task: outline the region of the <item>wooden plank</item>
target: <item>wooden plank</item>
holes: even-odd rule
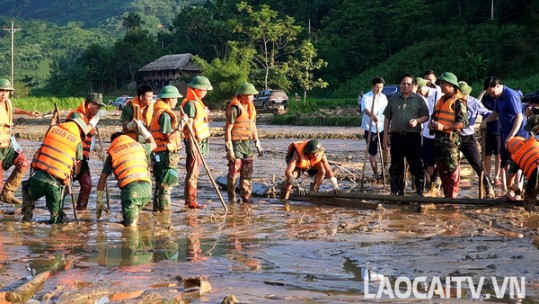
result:
[[[378,201],[391,204],[408,203],[444,204],[468,205],[489,206],[524,206],[524,201],[515,201],[504,198],[496,199],[459,198],[444,198],[434,197],[412,196],[397,196],[385,194],[378,194],[354,192],[345,192],[337,198],[340,199],[344,199],[360,201],[360,200],[373,201]],[[333,192],[321,192],[309,191],[306,196],[298,196],[294,193],[291,193],[290,199],[296,200],[297,199],[303,200],[306,198],[310,199],[315,198],[329,198],[333,199],[336,198]]]

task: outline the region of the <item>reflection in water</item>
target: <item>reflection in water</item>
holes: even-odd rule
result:
[[[200,240],[200,228],[197,220],[196,213],[190,211],[186,216],[186,226],[191,227],[191,231],[192,232],[188,233],[186,245],[186,260],[192,262],[198,262],[207,260],[208,258],[202,255],[203,252],[201,247]]]

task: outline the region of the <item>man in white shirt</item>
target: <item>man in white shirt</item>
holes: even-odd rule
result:
[[[372,89],[369,93],[364,94],[360,101],[360,108],[363,114],[361,127],[364,131],[365,137],[368,147],[369,160],[375,178],[378,179],[378,169],[376,157],[378,153],[378,142],[383,143],[384,117],[383,113],[388,103],[388,99],[382,92],[385,82],[383,78],[379,77],[372,78]],[[382,149],[382,157],[384,165],[388,164],[389,158],[389,150],[387,147]]]

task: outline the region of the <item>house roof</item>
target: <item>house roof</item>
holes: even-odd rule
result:
[[[166,70],[179,70],[200,71],[201,69],[196,63],[192,62],[193,55],[189,53],[183,54],[177,54],[167,55],[163,56],[139,69],[139,72],[144,72]]]

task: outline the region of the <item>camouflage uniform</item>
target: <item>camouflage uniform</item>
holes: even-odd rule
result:
[[[436,163],[442,182],[445,197],[456,197],[458,193],[460,184],[460,149],[461,139],[459,135],[459,131],[451,131],[450,133],[436,132],[434,142],[434,155]],[[455,123],[462,122],[466,127],[468,123],[466,105],[462,99],[458,99],[455,103]]]

